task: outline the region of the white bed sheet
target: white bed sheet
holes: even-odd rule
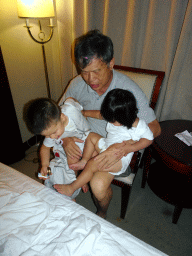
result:
[[[147,244],[89,211],[66,197],[52,190],[47,188],[41,184],[21,173],[7,166],[0,163],[0,255],[18,256],[16,255],[28,256],[49,255],[53,256],[57,255],[68,256],[83,256],[94,255],[101,256],[105,255],[148,256],[161,256],[166,254]]]

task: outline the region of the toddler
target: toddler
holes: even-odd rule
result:
[[[84,117],[81,112],[83,108],[75,99],[71,98],[67,98],[63,105],[60,108],[53,100],[46,98],[40,98],[34,100],[30,102],[25,106],[26,122],[29,129],[33,134],[40,134],[46,136],[40,149],[40,158],[41,162],[40,179],[45,179],[45,185],[50,188],[54,189],[52,185],[59,184],[68,184],[76,179],[77,172],[70,169],[68,165],[75,163],[80,159],[74,158],[66,157],[62,144],[62,138],[69,137],[76,137],[78,142],[76,142],[81,151],[83,151],[84,143],[90,131],[88,123]],[[70,195],[73,200],[78,194],[80,189],[73,191],[73,193]],[[54,159],[50,161],[50,151],[53,147]],[[82,186],[83,191],[86,192],[88,191],[88,185],[83,184],[86,186]],[[47,178],[47,172],[49,166],[51,169],[51,175]]]

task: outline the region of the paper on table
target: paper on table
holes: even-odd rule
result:
[[[192,137],[191,133],[190,133],[186,130],[180,133],[175,134],[175,136],[181,140],[182,141],[189,146],[192,146]]]

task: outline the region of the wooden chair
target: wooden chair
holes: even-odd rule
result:
[[[134,68],[123,66],[116,65],[115,64],[114,69],[126,75],[131,78],[134,82],[136,82],[143,91],[149,100],[151,109],[155,109],[160,90],[165,73],[161,71],[157,71],[135,68]],[[123,220],[124,219],[126,214],[127,209],[130,195],[131,194],[131,190],[134,180],[133,178],[131,182],[128,177],[120,177],[116,176],[112,182],[112,184],[116,185],[120,187],[121,187],[121,212],[120,216]],[[141,152],[137,151],[138,152],[135,152],[131,161],[130,166],[134,173],[134,179],[136,175],[139,167],[139,164],[141,156]]]

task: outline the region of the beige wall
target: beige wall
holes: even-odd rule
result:
[[[23,27],[25,24],[25,20],[17,17],[17,0],[5,0],[1,1],[0,32],[0,43],[6,68],[7,73],[13,99],[23,142],[24,142],[33,136],[27,129],[23,119],[23,107],[25,103],[32,99],[39,97],[47,97],[46,85],[44,71],[42,52],[41,45],[32,40],[27,32],[27,29]],[[57,30],[57,26],[56,26],[52,40],[45,45],[45,50],[47,58],[48,69],[52,98],[57,101],[69,79],[67,76],[65,81],[61,81],[60,55],[59,48],[59,43]],[[38,27],[35,23],[31,22],[32,30],[35,35]],[[45,25],[48,25],[48,21],[44,21]],[[56,25],[56,19],[54,19],[54,24]]]

